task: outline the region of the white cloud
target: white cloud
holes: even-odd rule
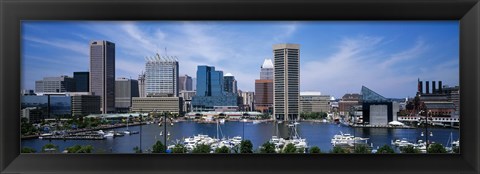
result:
[[[362,36],[351,38],[344,38],[339,44],[337,51],[329,57],[325,58],[318,58],[311,61],[306,61],[302,62],[301,73],[301,90],[313,90],[320,91],[325,94],[335,95],[336,97],[340,97],[344,94],[353,92],[358,93],[363,85],[368,87],[387,97],[405,97],[398,94],[409,94],[414,95],[415,85],[417,77],[424,78],[430,78],[455,79],[453,74],[458,74],[458,66],[455,67],[455,62],[449,62],[444,65],[440,65],[434,68],[426,66],[422,67],[420,60],[425,60],[422,54],[425,52],[428,47],[422,40],[417,40],[413,47],[391,54],[385,54],[380,51],[387,42],[383,42],[383,38]],[[404,65],[414,66],[408,71],[403,70]],[[422,72],[421,68],[425,68],[426,71]],[[450,68],[443,68],[446,66],[450,66]]]
[[[26,41],[29,41],[47,45],[71,51],[81,55],[85,55],[88,56],[89,54],[89,47],[88,43],[82,43],[74,41],[69,40],[55,39],[44,39],[36,37],[25,36],[22,38]]]

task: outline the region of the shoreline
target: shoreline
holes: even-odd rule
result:
[[[88,129],[74,130],[69,130],[65,132],[67,133],[73,133],[86,132],[91,131],[106,130],[118,128],[127,127],[127,125],[122,123],[123,124],[118,124],[106,126],[92,128]],[[41,136],[39,135],[31,135],[27,136],[21,136],[21,140],[29,139],[33,139],[38,138]],[[129,124],[129,126],[137,126],[141,124],[142,123],[131,123],[133,124]],[[147,123],[143,123],[144,126]]]

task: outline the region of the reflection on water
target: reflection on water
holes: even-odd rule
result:
[[[425,136],[420,135],[425,131],[423,128],[413,129],[364,128],[355,128],[329,123],[302,122],[297,127],[298,134],[303,138],[306,138],[309,146],[318,146],[323,151],[328,151],[332,149],[331,138],[340,132],[347,133],[357,136],[370,138],[368,143],[373,143],[374,148],[386,144],[390,145],[391,141],[397,139],[406,138],[412,142],[420,139],[425,140]],[[61,150],[74,145],[93,145],[96,153],[133,153],[133,148],[140,145],[140,134],[135,134],[103,140],[44,140],[36,139],[22,140],[22,147],[30,147],[34,148],[39,152],[44,144],[52,143],[59,146]],[[235,136],[241,136],[252,141],[255,150],[270,139],[272,135],[284,137],[288,137],[289,129],[286,123],[276,124],[272,122],[268,122],[256,124],[249,122],[227,122],[219,126],[218,137],[231,138]],[[167,131],[171,134],[167,141],[170,145],[178,140],[198,134],[206,134],[213,138],[217,136],[217,124],[203,124],[187,121],[175,123],[174,126],[167,126]],[[142,140],[141,145],[143,150],[150,149],[154,143],[158,140],[163,142],[164,137],[159,134],[165,129],[156,124],[142,125]],[[451,134],[454,140],[458,140],[459,136],[459,130],[448,128],[429,128],[428,131],[432,132],[433,136],[429,137],[428,140],[446,145]],[[130,126],[129,129],[135,131],[140,131],[140,126]],[[117,130],[126,130],[126,128],[118,128]]]

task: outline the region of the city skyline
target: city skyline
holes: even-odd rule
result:
[[[38,22],[31,21],[22,23],[22,89],[34,89],[35,81],[47,77],[66,75],[72,76],[74,71],[89,71],[89,42],[98,39],[111,41],[116,44],[116,77],[126,77],[134,79],[145,69],[145,57],[158,53],[162,55],[175,56],[179,57],[180,75],[187,74],[195,78],[197,64],[213,66],[225,73],[231,73],[238,82],[238,88],[244,91],[254,91],[255,79],[259,79],[260,67],[265,58],[273,58],[271,46],[277,43],[297,43],[302,45],[300,68],[300,91],[317,91],[340,98],[346,93],[359,93],[362,85],[368,86],[386,97],[401,98],[415,95],[417,79],[443,81],[445,85],[458,85],[459,77],[459,50],[458,21],[424,22],[375,22],[371,21],[343,22],[217,22],[210,21],[196,22]]]

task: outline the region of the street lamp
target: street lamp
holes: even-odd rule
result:
[[[432,114],[431,116],[431,110],[429,110],[425,118],[425,132],[426,136],[425,134],[426,142],[425,141],[426,145],[426,149],[428,150],[429,143],[428,138],[429,136],[433,136],[432,132],[431,131],[429,135],[428,129],[428,125],[429,115],[431,119]]]
[[[170,135],[169,131],[167,134],[167,112],[163,112],[163,118],[164,134],[163,132],[164,137],[164,141],[165,153],[167,153],[167,135],[170,136]],[[169,116],[169,122],[172,127],[173,125],[173,121]],[[162,121],[161,119],[159,126],[162,126]],[[168,116],[172,115],[170,114],[172,113],[168,113]],[[160,136],[162,134],[161,132]]]
[[[142,153],[142,125],[143,119],[141,114],[139,114],[140,122],[140,133],[139,138],[140,136],[139,140],[140,138],[140,150]]]

